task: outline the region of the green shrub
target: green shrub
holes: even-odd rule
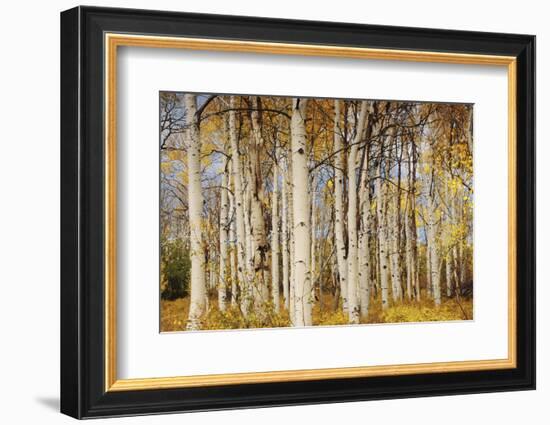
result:
[[[162,281],[161,290],[161,295],[162,299],[173,300],[179,298],[186,297],[189,292],[189,287],[191,263],[190,259],[189,250],[185,247],[180,239],[171,241],[165,241],[161,248],[162,255],[161,260],[161,277]]]

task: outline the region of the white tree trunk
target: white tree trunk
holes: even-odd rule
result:
[[[293,179],[292,166],[292,149],[289,153],[289,158],[290,166],[287,165],[288,185],[287,195],[288,199],[288,213],[289,215],[288,220],[289,242],[289,263],[290,267],[289,288],[289,313],[291,322],[293,326],[296,326],[296,301],[295,294],[296,296],[295,281],[295,234],[293,230],[294,228],[294,209],[293,192],[294,192],[292,183]]]
[[[433,298],[433,287],[432,283],[433,279],[431,268],[432,264],[430,259],[431,255],[430,242],[428,234],[428,224],[425,228],[426,230],[426,272],[427,276],[426,289],[427,295],[429,298]]]
[[[454,208],[453,207],[454,203],[453,194],[449,186],[445,186],[443,192],[445,199],[445,204],[447,208],[445,211],[445,221],[443,226],[444,235],[443,240],[447,241],[443,247],[445,254],[444,256],[445,260],[445,273],[446,295],[449,299],[452,295],[453,287],[453,254],[452,250],[453,230],[453,225],[455,218]]]
[[[316,265],[316,229],[317,225],[316,220],[317,219],[315,207],[316,195],[317,177],[314,173],[312,180],[310,198],[311,198],[310,211],[310,218],[311,216],[310,225],[311,234],[310,239],[310,277],[311,281],[312,289],[310,296],[314,301],[315,298],[314,292],[315,290],[316,277],[317,272]],[[312,307],[313,302],[309,305]]]
[[[456,297],[461,295],[459,274],[459,266],[458,249],[457,244],[455,244],[452,250],[453,268],[454,274],[453,272],[455,287],[455,293]]]
[[[228,241],[229,219],[229,205],[227,169],[227,161],[225,161],[221,184],[220,216],[219,231],[219,241],[220,245],[219,252],[219,271],[218,294],[218,306],[221,311],[225,311],[227,303],[227,283],[229,274],[227,269],[228,259]]]
[[[243,192],[243,180],[241,162],[239,156],[238,138],[236,124],[236,114],[233,110],[229,112],[229,119],[230,137],[232,156],[232,171],[234,188],[235,204],[237,261],[238,280],[240,285],[240,300],[242,312],[248,314],[248,285],[246,248],[245,218]],[[236,108],[236,101],[234,96],[230,97],[230,109]]]
[[[383,160],[383,146],[382,144],[378,166],[378,174],[375,185],[376,196],[377,204],[376,208],[377,212],[378,232],[379,260],[380,288],[382,304],[382,308],[386,310],[389,306],[388,277],[388,267],[386,243],[386,207],[384,186],[382,182],[382,169],[381,164]]]
[[[465,274],[464,276],[462,257],[463,259],[463,252],[462,245],[461,241],[457,241],[453,247],[453,255],[455,287],[455,292],[458,296],[462,295],[462,285]],[[463,194],[459,191],[454,198],[453,207],[453,214],[457,221],[463,221],[462,212],[462,198]]]
[[[279,274],[279,251],[280,247],[279,238],[279,224],[278,201],[279,171],[278,173],[279,164],[275,163],[273,167],[273,182],[272,203],[271,230],[272,234],[271,241],[271,267],[272,275],[271,279],[272,291],[272,300],[275,311],[279,313],[280,307],[279,287],[280,283]],[[275,155],[277,161],[279,150],[277,146]]]
[[[465,282],[466,275],[465,270],[465,269],[464,246],[462,242],[463,241],[459,241],[458,246],[458,261],[459,265],[458,269],[459,281],[458,285],[459,289],[459,294],[462,295],[462,289]]]
[[[400,260],[399,227],[399,219],[398,221],[399,207],[398,205],[399,197],[396,191],[393,197],[391,216],[391,231],[390,229],[391,237],[391,268],[392,290],[392,296],[394,301],[399,301],[402,299],[401,278]]]
[[[407,271],[411,286],[411,290],[414,290],[415,299],[419,302],[421,296],[420,289],[418,249],[417,242],[416,204],[416,184],[417,180],[416,173],[417,161],[415,140],[411,140],[410,148],[408,158],[408,202],[409,209],[406,214],[406,222],[405,226],[406,238],[408,246],[407,250],[409,257]]]
[[[201,146],[198,120],[196,113],[196,95],[185,94],[184,98],[187,129],[185,133],[188,150],[187,154],[188,170],[188,200],[190,235],[191,279],[191,295],[189,313],[187,324],[187,330],[196,330],[200,328],[201,322],[201,317],[204,313],[206,301],[205,258],[202,236],[202,220],[203,198],[201,186],[201,175],[200,154]]]
[[[349,323],[359,323],[360,313],[358,302],[358,245],[357,222],[357,188],[358,144],[362,139],[367,118],[367,113],[368,105],[367,101],[361,101],[360,115],[357,124],[356,133],[349,151],[348,160],[348,214],[347,218],[348,230],[348,293]]]
[[[282,281],[284,303],[285,309],[289,310],[290,304],[290,296],[289,289],[290,285],[289,250],[289,241],[288,216],[289,212],[288,203],[287,176],[283,174],[282,185],[282,196],[281,194],[282,202],[282,260],[283,282]]]
[[[437,212],[436,194],[434,176],[432,171],[432,176],[430,181],[428,197],[427,216],[427,235],[429,250],[430,271],[431,277],[432,293],[435,305],[438,307],[441,303],[440,276],[440,263],[437,240],[437,224],[436,220]],[[426,143],[430,147],[428,157],[431,158],[431,147],[430,143]]]
[[[466,132],[466,136],[469,149],[470,153],[474,154],[473,153],[473,108],[471,107],[469,108],[468,121],[468,128]]]
[[[347,264],[345,239],[344,208],[344,181],[345,175],[344,171],[345,165],[345,154],[343,150],[343,143],[342,130],[340,126],[340,101],[335,99],[334,104],[335,109],[334,126],[334,150],[335,154],[334,159],[334,185],[335,207],[335,223],[336,255],[338,270],[338,275],[341,293],[343,313],[348,313],[348,305]]]
[[[413,221],[415,218],[415,207],[413,199],[409,199],[408,204],[408,209],[405,215],[406,248],[407,276],[407,295],[409,300],[412,299],[413,291],[414,291],[417,302],[420,298],[417,276],[416,239],[416,227]],[[415,195],[409,195],[412,197]]]
[[[234,307],[237,305],[238,281],[237,261],[236,228],[236,207],[234,183],[233,184],[232,193],[230,197],[230,213],[231,220],[229,224],[229,236],[231,249],[230,250],[231,279],[231,306]],[[230,162],[230,170],[232,170],[232,159]]]
[[[370,199],[368,171],[369,173],[368,159],[369,155],[365,153],[365,157],[361,180],[360,193],[360,208],[359,206],[360,215],[359,253],[358,257],[359,265],[359,289],[360,311],[361,318],[366,319],[368,315],[370,296],[371,277],[370,279],[371,270],[370,257],[369,237],[371,205]]]
[[[445,260],[446,264],[446,269],[445,267],[446,274],[445,279],[446,277],[446,293],[447,297],[451,297],[453,284],[452,283],[452,255],[450,250],[448,250]]]
[[[407,199],[407,205],[405,213],[405,261],[406,269],[405,267],[406,278],[406,291],[407,299],[410,300],[412,299],[413,286],[412,281],[412,250],[411,243],[410,239],[409,222],[410,221],[408,208],[409,202]]]
[[[310,251],[309,240],[310,236],[309,227],[309,205],[307,185],[309,180],[306,150],[306,131],[305,124],[307,99],[294,98],[292,102],[291,136],[292,146],[293,192],[294,270],[295,326],[303,326],[312,321],[310,317],[305,317],[307,311],[305,303],[311,303],[310,295],[311,283],[309,255]]]
[[[254,142],[249,151],[250,167],[251,176],[250,183],[251,220],[250,224],[253,237],[253,262],[254,260],[253,268],[255,273],[254,284],[254,301],[257,309],[263,309],[262,304],[268,301],[269,296],[268,283],[268,270],[266,258],[269,247],[267,242],[265,221],[262,208],[263,190],[260,162],[260,152],[263,148],[264,144],[260,123],[259,105],[257,96],[252,96],[251,101],[254,109],[251,112],[252,131],[254,138]]]
[[[245,242],[246,252],[246,265],[247,285],[246,298],[247,308],[250,308],[255,298],[255,281],[254,252],[254,241],[251,224],[251,191],[249,181],[250,183],[251,176],[248,166],[245,172],[247,184],[245,185],[243,197],[244,201],[244,215],[245,219],[244,224],[246,238]]]

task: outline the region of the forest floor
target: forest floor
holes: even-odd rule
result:
[[[391,306],[386,310],[382,310],[380,300],[371,300],[368,317],[360,323],[391,323],[473,320],[473,302],[471,298],[466,299],[444,298],[440,307],[436,308],[432,300],[426,299],[419,301],[404,301],[398,304]],[[208,301],[210,306],[204,318],[202,330],[260,328],[289,327],[290,323],[287,311],[277,314],[268,306],[262,315],[251,314],[246,319],[237,308],[229,308],[223,313],[217,308],[217,299],[213,298]],[[172,300],[161,300],[161,332],[184,331],[189,308],[189,297]],[[314,306],[312,315],[313,325],[348,325],[348,317],[342,313],[341,308],[333,310],[334,301],[331,295],[323,295],[323,301],[326,309],[321,310],[318,302]]]

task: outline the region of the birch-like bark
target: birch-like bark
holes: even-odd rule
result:
[[[273,180],[272,203],[271,226],[272,237],[271,238],[271,270],[272,274],[271,278],[272,292],[272,300],[275,311],[279,313],[280,307],[280,292],[279,287],[280,283],[279,274],[279,252],[280,248],[279,239],[279,215],[278,211],[279,179],[279,164],[275,163],[273,167]],[[275,153],[276,162],[279,157],[279,148],[276,146]]]
[[[431,259],[431,255],[430,240],[428,236],[428,227],[427,223],[425,227],[426,235],[426,250],[425,254],[426,258],[426,273],[427,277],[426,288],[427,295],[429,298],[433,298],[433,278],[431,270],[432,264]]]
[[[466,132],[466,136],[469,149],[470,153],[474,154],[473,153],[473,107],[469,107],[468,120],[468,127]]]
[[[414,297],[418,302],[420,299],[420,287],[418,275],[418,261],[417,238],[416,211],[416,151],[414,142],[412,142],[408,160],[408,183],[407,210],[405,216],[406,249],[407,253],[407,294],[410,300],[412,297],[412,292],[414,292]]]
[[[400,260],[399,255],[400,250],[399,237],[399,222],[398,218],[399,214],[399,205],[398,207],[399,198],[396,191],[393,197],[391,216],[391,227],[390,231],[391,235],[391,252],[390,256],[391,260],[392,298],[394,302],[400,301],[402,299],[401,280]]]
[[[359,265],[359,292],[360,312],[361,318],[366,319],[368,316],[370,297],[371,277],[370,279],[371,270],[370,249],[369,242],[371,215],[371,208],[369,183],[369,156],[368,147],[364,148],[368,151],[364,153],[365,157],[363,161],[363,168],[359,193],[360,203],[359,209],[360,213],[359,253],[358,257]]]
[[[293,179],[292,166],[292,151],[290,151],[289,155],[290,166],[287,165],[288,175],[288,189],[287,193],[288,201],[288,212],[289,216],[288,219],[289,241],[289,263],[290,267],[289,288],[289,310],[291,322],[295,327],[296,319],[296,305],[295,262],[295,234],[293,230],[294,226],[294,214],[293,187],[292,183]]]
[[[459,294],[462,295],[462,289],[465,282],[466,277],[464,243],[463,241],[458,241],[458,253],[457,257],[458,265],[458,285]],[[457,209],[458,219],[463,222],[464,218],[463,194],[458,194],[460,195],[456,197],[457,201]]]
[[[358,253],[357,214],[357,187],[358,145],[363,138],[364,130],[367,119],[367,113],[368,105],[367,101],[362,101],[355,135],[348,156],[348,213],[347,217],[348,231],[348,306],[349,310],[348,314],[350,323],[359,323],[360,317],[360,312],[358,302]]]
[[[459,274],[458,242],[459,241],[455,241],[451,249],[451,258],[453,274],[454,286],[455,296],[461,296],[459,281],[460,281]],[[457,215],[457,199],[460,195],[459,193],[455,193],[455,196],[450,200],[451,206],[451,213],[455,220],[461,220]]]
[[[445,260],[446,265],[445,268],[446,290],[446,294],[449,299],[452,295],[452,286],[453,288],[452,279],[452,255],[450,250],[448,250]]]
[[[452,249],[453,265],[455,285],[455,295],[460,297],[461,293],[460,283],[459,270],[459,265],[458,248],[457,244],[455,244]]]
[[[340,101],[335,99],[334,104],[335,111],[334,124],[334,185],[335,207],[335,233],[338,273],[342,302],[342,307],[345,314],[348,312],[348,304],[347,265],[347,261],[345,240],[344,205],[345,154],[343,148],[343,143],[342,130],[340,127]]]
[[[406,258],[407,266],[406,271],[407,277],[407,296],[409,300],[415,296],[416,300],[419,300],[420,296],[417,279],[416,278],[417,274],[416,272],[417,268],[416,237],[416,227],[413,221],[415,220],[414,203],[413,199],[414,195],[410,195],[408,199],[408,205],[405,217],[406,248]]]
[[[254,257],[254,241],[251,224],[251,193],[250,184],[251,176],[249,167],[246,167],[245,174],[247,183],[244,188],[244,192],[243,196],[244,202],[244,218],[245,216],[244,226],[246,238],[245,242],[246,254],[246,261],[247,267],[246,271],[247,279],[247,292],[246,297],[248,305],[247,306],[249,309],[254,301],[256,291],[254,285],[255,276]]]
[[[373,275],[373,279],[371,293],[376,298],[380,293],[380,275],[379,252],[378,228],[377,209],[377,198],[376,185],[375,187],[372,202],[374,202],[374,214],[371,215],[372,219],[371,228],[371,233],[373,236],[372,240],[373,246],[373,254],[372,258],[373,262],[372,267]]]
[[[412,253],[409,228],[409,220],[410,222],[409,213],[409,200],[407,197],[406,203],[406,207],[404,216],[405,234],[405,269],[406,291],[407,300],[411,300],[413,295],[412,274],[411,272],[412,268]]]
[[[450,241],[452,238],[452,228],[454,216],[451,205],[453,201],[451,192],[448,186],[446,186],[443,192],[445,197],[445,203],[448,208],[445,215],[445,240]],[[453,284],[452,271],[452,250],[450,246],[445,246],[445,275],[446,291],[446,295],[449,299],[452,295]]]
[[[462,242],[458,242],[458,261],[459,265],[458,269],[459,281],[458,286],[459,290],[459,294],[462,295],[463,291],[462,290],[464,283],[466,275],[465,274],[465,266],[464,251],[464,247]]]
[[[188,198],[191,256],[191,292],[189,313],[187,323],[187,330],[200,330],[201,318],[205,309],[206,300],[205,257],[202,239],[202,220],[203,198],[201,186],[201,174],[200,155],[201,145],[198,118],[196,114],[197,108],[196,96],[191,94],[184,94],[185,113],[187,128],[185,132],[187,148],[188,176]]]
[[[430,271],[431,277],[432,293],[435,305],[439,307],[441,303],[440,278],[440,262],[437,244],[437,210],[435,183],[434,173],[432,169],[428,195],[427,218],[427,234],[429,250]],[[427,156],[431,159],[432,155],[431,143],[427,142],[428,152]]]
[[[309,240],[310,235],[309,228],[309,205],[307,185],[309,180],[306,150],[306,131],[305,124],[307,99],[293,98],[292,103],[291,134],[292,148],[293,199],[294,258],[295,326],[303,326],[312,320],[305,316],[307,311],[305,304],[311,302],[310,296],[311,288],[310,263],[309,255],[310,251]]]
[[[394,133],[395,153],[398,162],[397,169],[397,181],[396,192],[394,198],[393,224],[392,229],[393,234],[392,241],[393,245],[392,250],[392,278],[397,300],[401,301],[403,297],[402,291],[401,250],[401,233],[402,229],[401,212],[401,177],[403,148],[399,149],[399,144],[398,139]]]
[[[234,187],[235,205],[236,238],[237,256],[237,273],[240,286],[240,306],[242,311],[245,316],[248,312],[248,283],[246,253],[246,247],[245,218],[243,192],[243,179],[241,163],[239,156],[239,144],[236,125],[236,112],[233,110],[237,107],[235,97],[231,95],[230,102],[229,123],[230,139],[232,154],[232,174]]]
[[[315,207],[316,197],[317,174],[313,173],[310,196],[311,200],[310,209],[310,218],[311,216],[310,225],[311,232],[310,241],[310,277],[312,284],[312,293],[309,295],[314,299],[314,295],[315,287],[317,270],[316,267],[316,231],[317,225],[316,218],[317,220]]]
[[[267,301],[269,297],[268,282],[269,270],[266,263],[266,256],[269,249],[266,234],[266,229],[262,206],[262,201],[264,198],[264,191],[262,181],[260,155],[261,150],[265,144],[264,143],[260,122],[259,104],[257,96],[251,96],[252,107],[251,116],[252,131],[254,138],[254,142],[250,148],[249,152],[251,180],[250,181],[250,193],[251,213],[250,222],[253,239],[253,269],[255,274],[254,281],[254,301],[257,309],[262,308],[262,304]]]
[[[289,282],[290,275],[289,260],[289,241],[288,216],[289,212],[288,203],[288,191],[287,187],[288,185],[285,173],[282,179],[282,192],[281,196],[282,204],[282,256],[282,263],[283,281],[282,283],[283,289],[284,308],[288,311],[290,306]]]
[[[228,241],[229,219],[229,206],[228,185],[227,170],[228,163],[225,161],[221,184],[220,216],[219,231],[219,242],[220,246],[219,251],[219,271],[218,294],[218,306],[221,311],[225,311],[227,304],[227,283],[229,274],[227,269],[228,259]]]
[[[382,306],[383,310],[389,308],[388,274],[388,265],[386,245],[386,241],[387,237],[386,232],[386,207],[384,186],[382,182],[382,169],[384,146],[384,144],[381,140],[380,153],[380,157],[378,162],[377,171],[378,175],[376,181],[375,188],[377,204],[376,209],[377,213],[378,235],[379,262],[380,287]]]
[[[237,244],[236,227],[236,208],[235,195],[234,182],[232,185],[233,189],[230,195],[230,211],[229,236],[231,249],[229,253],[230,257],[231,277],[231,306],[234,307],[237,305],[238,288]],[[233,170],[232,160],[230,160],[230,170]],[[230,180],[233,180],[231,173]]]

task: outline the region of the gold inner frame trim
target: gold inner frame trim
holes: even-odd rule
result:
[[[517,251],[516,226],[516,80],[516,57],[487,55],[331,46],[210,39],[186,38],[106,33],[104,38],[105,54],[105,201],[105,371],[105,391],[126,391],[243,384],[364,377],[491,370],[516,368],[517,363],[516,348],[516,283],[516,255]],[[508,358],[502,359],[390,365],[241,373],[166,377],[160,378],[118,379],[116,369],[117,356],[116,293],[116,210],[116,162],[117,50],[119,46],[134,47],[161,48],[270,54],[333,57],[361,59],[502,66],[507,68],[508,76]]]

